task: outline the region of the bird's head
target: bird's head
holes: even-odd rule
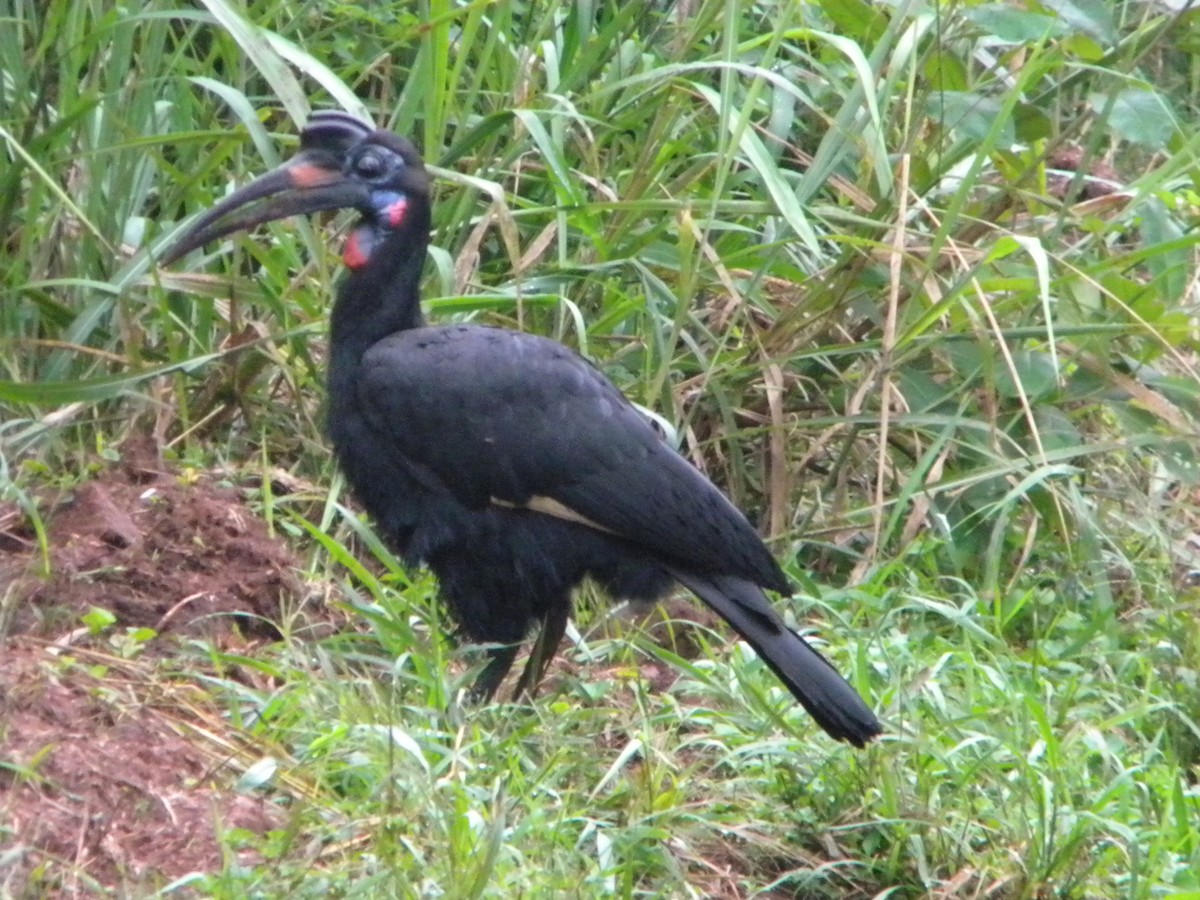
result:
[[[429,232],[430,180],[416,147],[406,139],[389,132],[375,129],[344,112],[315,112],[300,134],[300,152],[285,164],[236,191],[195,220],[172,245],[161,262],[170,264],[190,251],[232,233],[285,217],[351,207],[362,215],[362,221],[349,236],[343,256],[350,269],[365,268],[391,235],[412,234],[414,248],[423,251]]]

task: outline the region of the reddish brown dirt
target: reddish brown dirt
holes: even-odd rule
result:
[[[1060,199],[1066,196],[1072,185],[1074,177],[1062,173],[1076,173],[1084,166],[1085,153],[1082,147],[1070,145],[1059,148],[1047,161],[1047,165],[1056,172],[1047,179],[1047,192]],[[1077,200],[1092,200],[1113,194],[1121,190],[1122,180],[1114,168],[1105,159],[1093,158],[1088,161],[1088,167],[1084,172]]]
[[[282,826],[283,811],[265,800],[239,795],[229,789],[237,773],[213,740],[196,737],[223,728],[221,715],[206,708],[204,694],[184,679],[168,680],[160,663],[178,647],[175,636],[200,637],[241,654],[278,635],[281,603],[296,608],[303,598],[292,554],[247,507],[238,491],[202,477],[186,483],[156,461],[157,455],[132,446],[124,460],[61,498],[41,498],[49,540],[49,575],[45,577],[34,529],[17,508],[0,506],[0,896],[141,896],[186,873],[219,871],[230,850],[219,837],[233,827],[257,834]],[[145,627],[159,632],[131,662],[115,655],[128,629]],[[80,618],[94,608],[108,609],[117,620],[98,634],[91,634]]]
[[[15,509],[0,510],[0,550],[10,549],[7,570],[22,582],[8,632],[61,640],[67,631],[80,627],[80,616],[97,606],[115,614],[117,627],[149,627],[164,635],[183,634],[219,637],[236,630],[248,637],[273,638],[278,634],[272,622],[278,617],[281,599],[300,595],[289,548],[269,535],[266,524],[248,510],[237,491],[202,478],[188,485],[156,464],[139,463],[135,458],[76,488],[52,509],[49,519],[50,577],[40,577],[41,560],[33,531]]]
[[[259,835],[283,827],[285,812],[264,798],[235,794],[228,787],[234,775],[199,742],[185,737],[187,725],[149,704],[136,677],[115,692],[110,670],[95,678],[84,664],[47,653],[46,648],[10,642],[0,662],[0,754],[12,770],[0,772],[0,849],[9,866],[0,866],[0,893],[17,897],[126,896],[146,896],[169,881],[189,873],[218,871],[222,864],[221,832],[235,827]],[[253,853],[241,861],[254,862]]]

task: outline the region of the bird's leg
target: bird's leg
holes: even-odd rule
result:
[[[566,629],[570,607],[569,603],[552,604],[543,617],[542,626],[532,647],[527,662],[513,694],[513,701],[532,696],[534,691],[556,653]]]
[[[495,646],[488,651],[490,660],[476,680],[470,691],[470,701],[477,703],[486,703],[492,699],[501,683],[511,668],[518,652],[518,645],[508,645]]]

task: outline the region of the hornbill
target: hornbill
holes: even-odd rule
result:
[[[299,153],[283,166],[235,192],[192,222],[164,257],[165,265],[218,238],[286,216],[353,207],[360,216],[344,247],[345,274],[332,309],[328,383],[328,431],[339,463],[356,495],[407,563],[424,562],[434,573],[455,618],[469,639],[493,646],[472,691],[483,700],[494,695],[534,622],[541,628],[517,688],[518,696],[534,688],[565,631],[573,589],[587,576],[613,596],[646,601],[660,598],[678,581],[720,614],[752,646],[826,732],[860,747],[882,730],[873,712],[823,657],[783,623],[762,590],[790,594],[788,579],[749,522],[718,489],[663,440],[648,419],[592,365],[556,341],[507,329],[468,324],[426,325],[420,306],[419,284],[431,228],[430,176],[411,142],[339,112],[320,112],[302,130]]]

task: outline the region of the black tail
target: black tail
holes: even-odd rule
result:
[[[860,747],[882,732],[881,724],[859,695],[841,676],[826,659],[783,623],[760,588],[746,580],[725,576],[702,576],[672,569],[672,575],[724,618],[756,651],[821,727],[831,736]]]

